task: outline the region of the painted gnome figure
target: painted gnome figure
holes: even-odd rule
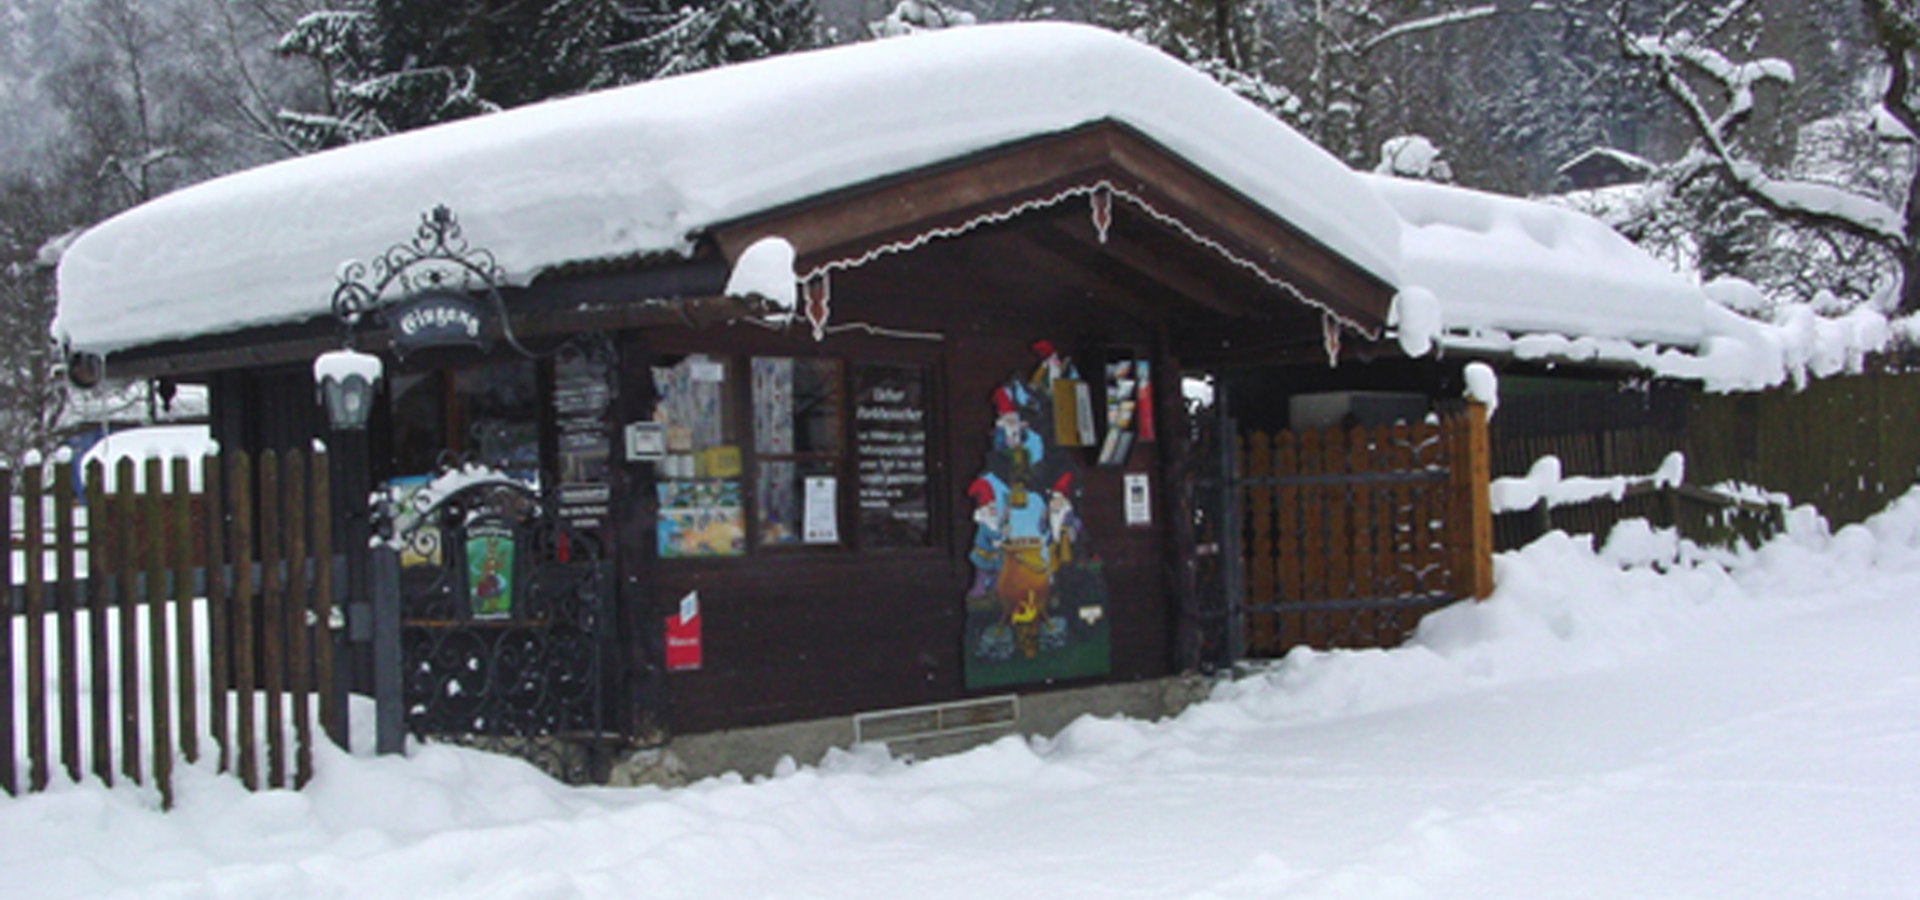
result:
[[[1029,378],[1010,377],[992,395],[996,416],[983,472],[969,484],[968,496],[973,505],[974,534],[969,556],[975,572],[967,597],[969,685],[980,686],[1105,672],[1104,584],[1089,586],[1088,575],[1098,582],[1098,564],[1086,555],[1083,528],[1075,508],[1080,479],[1069,453],[1056,446],[1053,439],[1052,379],[1073,376],[1072,370],[1045,341],[1033,348],[1043,358]],[[1076,655],[1073,643],[1097,630],[1099,647]]]

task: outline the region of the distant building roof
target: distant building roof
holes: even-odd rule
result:
[[[1577,155],[1560,166],[1555,172],[1573,189],[1591,189],[1644,180],[1658,168],[1654,163],[1638,155],[1607,147],[1593,147]]]

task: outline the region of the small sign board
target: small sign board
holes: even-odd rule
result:
[[[659,422],[647,421],[628,423],[624,429],[626,460],[630,462],[658,462],[667,454],[667,442],[663,425]]]
[[[514,603],[516,541],[513,529],[504,522],[484,520],[470,525],[466,531],[467,588],[471,617],[477,620],[505,619],[512,616]]]
[[[687,594],[680,602],[678,612],[664,617],[666,669],[670,672],[697,671],[702,667],[703,657],[698,591]]]
[[[1130,472],[1123,475],[1125,520],[1128,527],[1151,527],[1152,519],[1149,475],[1142,472]]]
[[[415,350],[443,346],[469,346],[484,348],[487,342],[484,336],[486,312],[481,304],[466,294],[449,290],[434,290],[421,293],[398,304],[388,314],[394,351],[402,357]]]

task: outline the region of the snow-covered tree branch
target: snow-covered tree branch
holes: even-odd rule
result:
[[[1904,182],[1899,205],[1830,171],[1813,178],[1782,174],[1744,140],[1746,129],[1761,112],[1763,89],[1784,89],[1796,83],[1796,70],[1787,60],[1750,53],[1745,41],[1731,37],[1736,32],[1758,33],[1764,26],[1758,7],[1744,0],[1716,6],[1685,0],[1672,4],[1658,20],[1658,31],[1637,28],[1617,9],[1613,22],[1625,57],[1646,67],[1660,90],[1672,101],[1696,138],[1698,148],[1668,169],[1667,181],[1681,186],[1712,175],[1732,193],[1774,218],[1797,227],[1843,235],[1877,248],[1896,263],[1904,279],[1896,306],[1903,311],[1920,311],[1920,255],[1914,238],[1920,233],[1913,152],[1905,153],[1899,177]],[[1909,102],[1916,29],[1912,15],[1896,0],[1864,0],[1876,22],[1877,39],[1888,65],[1888,87],[1882,103],[1886,115],[1902,125],[1901,139],[1910,144],[1916,118]]]

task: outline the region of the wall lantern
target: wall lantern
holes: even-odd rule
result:
[[[373,400],[383,373],[383,364],[379,357],[349,349],[321,353],[314,361],[313,375],[321,403],[325,406],[332,429],[342,431],[360,431],[366,428],[374,405]]]

